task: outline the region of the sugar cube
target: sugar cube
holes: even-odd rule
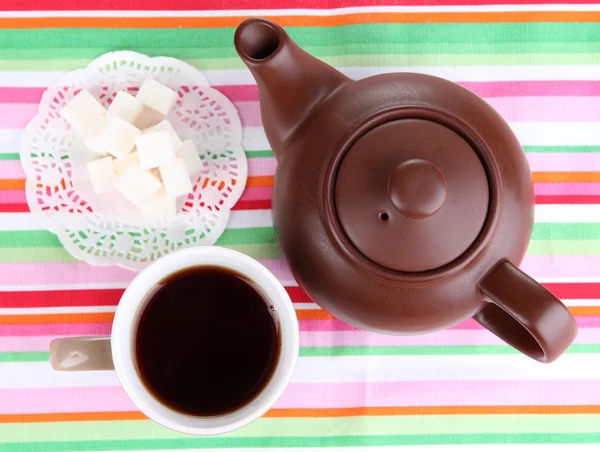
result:
[[[113,159],[110,157],[105,157],[100,159],[92,161],[87,164],[87,167],[90,179],[95,192],[99,194],[108,192],[114,188],[117,178],[113,165]]]
[[[177,150],[176,155],[177,157],[181,158],[185,161],[186,167],[190,175],[196,174],[203,168],[203,164],[198,153],[195,145],[192,140],[186,140],[181,147]]]
[[[131,124],[135,124],[141,114],[143,107],[143,103],[135,97],[124,91],[119,91],[112,102],[107,111],[107,117],[111,118],[116,116],[120,117]]]
[[[164,165],[161,165],[159,169],[166,192],[170,196],[176,197],[187,194],[192,191],[193,187],[191,182],[190,177],[183,158],[178,158],[173,161]]]
[[[161,188],[153,197],[153,198],[141,207],[141,214],[145,216],[176,216],[176,198],[171,196],[167,195],[164,188]]]
[[[109,122],[106,117],[103,115],[97,117],[94,121],[84,137],[84,143],[87,148],[101,156],[107,156],[108,154],[105,138],[105,134],[108,127]]]
[[[140,166],[144,169],[152,169],[171,162],[176,158],[175,151],[169,131],[159,131],[157,132],[143,134],[137,138],[135,142],[139,156],[140,162]]]
[[[168,131],[172,140],[174,148],[177,149],[183,144],[181,140],[175,131],[170,121],[168,120],[164,120],[159,123],[143,131],[143,134],[152,133],[160,131]]]
[[[124,174],[129,167],[133,165],[139,165],[139,157],[137,151],[129,153],[124,159],[117,159],[113,162],[117,176]]]
[[[116,189],[132,203],[139,208],[151,200],[161,187],[161,182],[149,172],[136,165],[131,165],[124,174],[120,176],[116,184]]]
[[[67,106],[62,109],[61,114],[79,134],[84,135],[88,132],[96,118],[102,115],[106,112],[105,108],[96,100],[92,94],[85,90],[81,90],[68,104]]]
[[[136,138],[141,135],[141,131],[137,128],[118,116],[111,118],[105,134],[106,149],[111,154],[117,158],[124,159],[133,149],[136,143]]]
[[[177,93],[171,89],[152,79],[146,79],[139,90],[136,97],[147,106],[166,116],[170,112],[178,97]]]
[[[145,130],[159,123],[165,119],[166,115],[162,114],[151,108],[143,104],[143,108],[141,113],[134,125],[140,129]]]

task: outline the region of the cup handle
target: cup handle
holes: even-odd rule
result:
[[[540,362],[547,363],[554,361],[570,346],[577,334],[577,325],[568,308],[557,298],[533,279],[506,260],[502,260],[480,281],[479,286],[486,304],[473,318],[483,326],[512,346],[526,355]]]
[[[56,339],[51,342],[50,347],[50,362],[53,369],[60,371],[83,371],[106,370],[114,370],[112,357],[110,336],[98,336],[96,337],[73,337]]]

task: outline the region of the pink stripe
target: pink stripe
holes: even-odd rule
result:
[[[283,396],[276,404],[274,408],[334,408],[404,406],[502,406],[525,405],[594,405],[600,397],[600,381],[575,380],[532,381],[522,380],[518,381],[433,381],[415,382],[331,383],[290,384]],[[121,387],[109,387],[40,388],[26,389],[0,389],[0,414],[58,413],[71,412],[106,412],[137,411]]]
[[[354,332],[360,332],[361,330],[337,319],[326,319],[324,320],[299,320],[300,331],[325,332],[334,332],[334,333],[347,331]],[[600,316],[579,316],[575,318],[579,329],[591,328],[600,328]],[[445,331],[452,330],[486,330],[479,324],[470,318],[457,325],[449,328]],[[0,327],[0,333],[2,332],[1,325]]]
[[[3,104],[0,110],[0,128],[5,129],[21,129],[25,127],[33,117],[37,114],[38,108],[37,104]]]
[[[0,179],[16,179],[25,178],[25,176],[20,160],[0,160]]]
[[[272,197],[272,187],[246,187],[240,199],[242,201],[266,200],[270,200]]]
[[[559,195],[600,195],[600,183],[593,183],[538,183],[534,184],[534,190],[536,195],[544,195],[548,196]]]
[[[0,286],[9,285],[43,285],[64,284],[107,283],[129,283],[137,273],[114,266],[109,267],[93,266],[83,263],[55,263],[27,264],[0,264]],[[282,259],[260,259],[262,263],[282,281],[293,281],[293,277],[287,264]]]
[[[5,129],[19,129],[24,128],[37,113],[38,108],[37,104],[17,103],[5,103],[0,110],[0,128]],[[239,113],[244,127],[261,127],[260,109],[258,101],[252,101],[250,102],[234,102]]]
[[[248,165],[248,169],[249,175],[254,176],[270,176],[274,174],[276,167],[276,161],[274,157],[266,157],[262,158],[253,158],[247,159]]]
[[[5,325],[0,325],[0,336],[5,337],[46,336],[56,337],[79,336],[86,336],[107,335],[111,333],[112,323],[61,323],[59,324],[27,324]]]
[[[553,171],[578,172],[579,171],[600,171],[600,153],[554,153],[550,154],[536,153],[528,153],[527,157],[532,171],[536,172]]]
[[[25,191],[19,190],[0,190],[0,204],[17,204],[26,203]]]
[[[46,88],[29,87],[0,87],[0,103],[27,103],[36,104],[40,102],[42,95]]]
[[[528,121],[600,121],[600,111],[597,107],[600,103],[598,97],[495,97],[487,100],[507,121],[519,122]],[[37,104],[11,104],[4,104],[0,112],[0,128],[12,129],[17,128],[24,128],[37,112]],[[259,104],[256,100],[250,101],[234,102],[240,115],[244,127],[258,127],[262,126]]]
[[[0,414],[58,413],[67,412],[85,412],[138,411],[136,407],[126,394],[122,388],[118,387],[90,387],[56,388],[8,389],[0,390]]]
[[[4,336],[0,336],[0,352],[19,352],[42,351],[48,351],[50,343],[56,336],[16,336],[10,337]]]
[[[260,103],[256,100],[254,101],[234,102],[234,104],[237,109],[241,119],[242,125],[245,127],[262,127],[262,123],[260,111]]]
[[[600,386],[598,381],[429,381],[427,382],[383,382],[361,383],[309,384],[292,384],[274,407],[281,408],[305,408],[324,407],[328,408],[365,406],[475,406],[498,405],[594,405],[600,396]]]
[[[322,332],[306,331],[301,332],[300,343],[302,347],[329,347],[352,346],[433,346],[456,345],[505,345],[504,341],[485,329],[471,330],[449,329],[429,334],[409,336],[401,336],[385,335],[364,331],[333,331],[328,334],[323,334]],[[576,343],[585,344],[600,343],[600,329],[590,329],[582,329],[578,335]]]
[[[596,278],[600,277],[600,261],[598,256],[589,255],[585,256],[560,256],[560,258],[553,256],[533,256],[527,255],[522,263],[521,269],[532,277],[537,280],[551,278]]]
[[[573,81],[503,81],[481,82],[456,82],[484,98],[497,97],[551,96],[600,96],[600,84],[596,81],[589,80]],[[0,103],[38,103],[46,87],[0,87]],[[258,100],[258,94],[257,85],[231,85],[213,86],[233,101],[237,102]]]
[[[485,98],[497,97],[542,96],[600,96],[600,84],[596,81],[577,81],[517,81],[475,82],[459,82],[457,83]]]
[[[396,340],[401,341],[408,341],[406,345],[429,345],[429,338],[437,343],[430,345],[443,345],[451,331],[470,331],[475,330],[488,334],[482,326],[470,319],[439,333],[433,333],[425,335],[400,337],[380,335],[362,331],[338,319],[329,319],[325,320],[299,320],[301,334],[312,334],[301,340],[309,347],[311,342],[318,339],[311,338],[313,334],[319,335],[323,332],[329,332],[334,336],[334,340],[342,342],[349,341],[349,346],[352,340],[358,341],[363,340],[361,335],[372,335],[378,338],[363,339],[371,345],[378,345],[375,341],[380,340],[384,342]],[[107,335],[111,333],[112,323],[70,323],[68,324],[33,324],[11,325],[0,325],[0,341],[15,337],[17,341],[24,337],[55,337]],[[575,318],[580,331],[577,341],[583,343],[588,343],[584,332],[587,328],[594,331],[590,333],[590,343],[599,343],[600,325],[600,316],[587,316]],[[469,333],[462,333],[466,336],[458,335],[458,337],[469,337]],[[357,333],[357,336],[345,336],[350,333]]]

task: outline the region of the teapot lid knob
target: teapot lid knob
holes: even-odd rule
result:
[[[397,210],[407,217],[417,219],[427,218],[436,213],[443,205],[447,192],[446,181],[439,169],[431,162],[421,159],[410,159],[399,164],[393,171],[388,181],[388,194],[392,203]]]
[[[342,229],[349,240],[359,252],[378,265],[397,271],[408,272],[420,272],[437,269],[460,257],[476,241],[488,215],[490,192],[486,172],[478,153],[460,134],[440,123],[424,119],[408,118],[386,122],[367,131],[352,144],[343,156],[336,175],[334,198],[336,213]]]

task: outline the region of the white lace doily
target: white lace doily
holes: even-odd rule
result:
[[[21,159],[26,175],[26,195],[30,210],[48,230],[58,235],[63,245],[74,257],[95,265],[118,265],[131,269],[139,269],[167,253],[189,246],[213,244],[224,231],[232,208],[243,192],[247,177],[247,163],[242,143],[242,127],[237,111],[229,99],[211,87],[201,73],[191,66],[178,60],[164,57],[151,58],[134,52],[123,51],[106,54],[93,61],[87,68],[66,73],[44,93],[36,116],[25,129],[21,147]],[[178,92],[179,100],[168,118],[182,140],[194,140],[205,166],[195,179],[193,192],[178,201],[178,214],[173,218],[145,219],[138,215],[126,215],[120,206],[119,194],[95,195],[80,175],[89,159],[81,138],[74,134],[59,112],[82,87],[89,91],[106,107],[120,89],[135,92],[147,78],[152,78]]]

